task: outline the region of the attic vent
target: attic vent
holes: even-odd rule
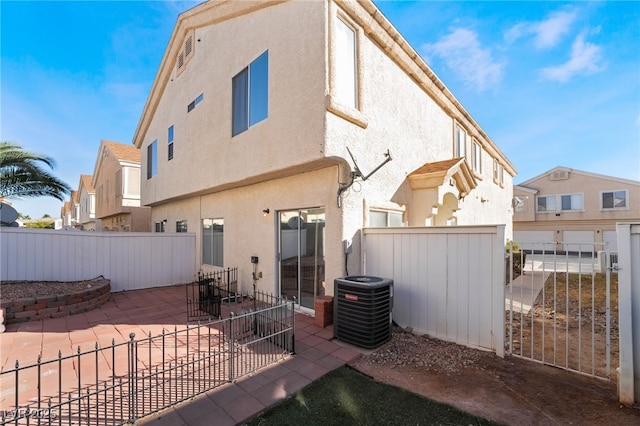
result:
[[[182,67],[184,64],[184,53],[181,52],[178,57],[178,69],[182,68]]]
[[[187,56],[192,52],[193,48],[193,39],[191,35],[190,37],[188,37],[185,43],[185,56]]]
[[[552,173],[551,180],[563,180],[568,179],[568,172],[566,171],[556,171]]]

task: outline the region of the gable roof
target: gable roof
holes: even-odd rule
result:
[[[61,211],[63,216],[70,213],[71,211],[71,202],[69,201],[65,201],[63,204]]]
[[[447,183],[452,186],[455,185],[462,197],[466,196],[477,186],[477,182],[473,176],[473,174],[464,158],[456,158],[454,159],[427,163],[409,174],[408,178],[412,189],[430,189],[439,187]]]
[[[535,189],[530,188],[518,185],[513,185],[513,189],[515,193],[515,191],[525,192],[533,194],[537,194],[539,191]]]
[[[105,140],[101,140],[101,143],[95,165],[92,179],[92,183],[95,188],[96,182],[99,176],[103,161],[107,158],[107,154],[111,154],[115,160],[122,165],[125,165],[122,163],[128,163],[131,165],[140,165],[141,157],[140,150],[132,145],[119,143],[117,142]]]
[[[640,181],[636,181],[627,179],[610,176],[588,172],[563,166],[557,166],[545,172],[519,184],[517,186],[521,187],[525,187],[529,185],[558,171],[565,171],[570,173],[577,174],[594,178],[615,181],[622,183],[634,185],[640,185]]]
[[[139,163],[141,158],[140,150],[133,145],[129,144],[125,144],[106,140],[101,141],[105,148],[109,150],[118,160],[130,162]]]
[[[365,34],[375,43],[381,46],[381,50],[455,120],[461,123],[471,135],[477,137],[483,148],[502,164],[506,172],[513,176],[518,173],[514,166],[437,76],[420,55],[375,5],[372,0],[358,0],[358,2],[339,2],[339,6],[364,29]],[[275,6],[288,0],[262,1],[209,0],[179,15],[170,38],[134,134],[133,143],[137,148],[141,148],[148,128],[159,104],[163,93],[172,76],[175,62],[182,47],[182,40],[190,31],[247,15],[262,9]]]
[[[78,187],[78,196],[79,198],[82,188],[84,187],[86,188],[88,193],[93,193],[95,192],[94,188],[92,184],[92,175],[81,174],[80,179],[80,183]]]

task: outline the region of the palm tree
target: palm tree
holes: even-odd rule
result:
[[[18,198],[50,196],[64,202],[65,195],[70,194],[71,188],[68,184],[60,180],[43,167],[44,164],[53,170],[56,163],[51,157],[26,151],[19,145],[13,142],[0,142],[0,198]]]

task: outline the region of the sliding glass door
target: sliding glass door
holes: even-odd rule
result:
[[[297,303],[302,307],[313,309],[315,299],[324,297],[325,289],[324,246],[325,226],[325,213],[323,208],[309,209],[283,211],[279,212],[279,244],[280,294],[288,298],[296,298]]]

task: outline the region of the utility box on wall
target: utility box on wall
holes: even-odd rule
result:
[[[391,339],[392,325],[393,279],[365,276],[348,276],[334,280],[334,336],[341,340],[364,348],[373,349],[385,343]]]

